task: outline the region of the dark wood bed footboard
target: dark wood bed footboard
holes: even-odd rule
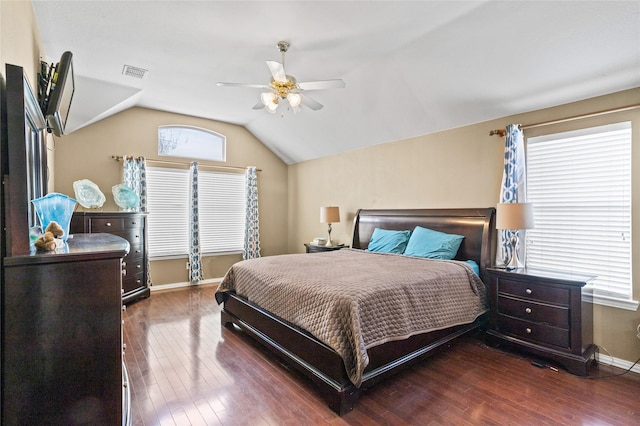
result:
[[[351,383],[347,376],[342,359],[334,350],[287,323],[278,319],[266,311],[233,294],[227,294],[224,303],[224,308],[221,314],[221,325],[226,326],[232,324],[236,325],[285,361],[288,365],[312,380],[320,394],[332,410],[341,415],[351,410],[358,398],[360,390]]]
[[[362,385],[358,388],[349,380],[342,358],[333,349],[319,341],[307,332],[282,320],[234,293],[223,293],[224,305],[221,316],[221,325],[226,326],[234,324],[281,358],[290,366],[310,379],[332,410],[341,415],[353,409],[362,391],[383,379],[449,346],[454,340],[463,335],[486,325],[488,316],[484,315],[472,323],[414,336],[404,340],[390,342],[368,349],[369,363],[363,374]],[[359,210],[354,220],[353,248],[365,249],[373,231],[377,227],[388,229],[412,229],[417,225],[445,232],[465,235],[456,259],[477,261],[480,269],[480,276],[484,281],[487,275],[486,270],[493,262],[493,237],[495,233],[495,208],[477,209],[397,210]]]
[[[221,325],[226,326],[234,324],[285,361],[287,365],[297,370],[312,381],[320,394],[332,410],[341,415],[352,410],[359,397],[361,391],[370,387],[381,380],[428,357],[449,346],[456,338],[485,326],[487,322],[487,316],[483,315],[472,323],[414,336],[405,340],[391,342],[372,348],[368,351],[370,363],[364,372],[361,388],[354,386],[348,378],[343,361],[337,352],[308,334],[233,293],[227,293],[225,297],[224,308],[221,314]]]

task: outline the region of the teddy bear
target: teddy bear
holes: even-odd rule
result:
[[[60,237],[64,235],[64,231],[60,225],[56,221],[51,221],[45,230],[45,233],[36,239],[35,244],[36,248],[47,251],[54,251],[60,243],[56,240]]]

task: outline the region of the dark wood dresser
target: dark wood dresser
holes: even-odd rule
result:
[[[525,268],[511,271],[497,268],[488,268],[489,277],[490,326],[486,334],[487,344],[491,346],[503,346],[524,351],[538,357],[553,361],[565,367],[570,373],[585,376],[597,348],[593,343],[593,306],[582,293],[582,287],[595,276]]]
[[[142,298],[149,297],[150,293],[147,277],[148,254],[147,245],[147,217],[145,213],[127,212],[75,212],[72,218],[70,229],[70,233],[109,233],[120,236],[128,241],[131,247],[130,252],[124,260],[123,295],[123,303],[129,303]]]
[[[122,314],[122,260],[130,248],[126,240],[110,234],[79,234],[69,238],[66,247],[55,251],[3,258],[4,285],[2,303],[2,425],[109,425],[128,424],[127,388],[122,380],[126,373],[123,360]]]

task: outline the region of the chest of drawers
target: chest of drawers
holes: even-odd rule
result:
[[[122,260],[130,247],[125,240],[112,235],[96,233],[77,235],[67,241],[66,247],[55,252],[33,252],[29,255],[8,257],[3,260],[2,313],[2,401],[0,405],[2,425],[64,425],[87,424],[101,426],[128,425],[129,388],[122,379],[126,374],[123,358],[122,313],[121,285],[122,281]]]
[[[70,229],[70,233],[110,233],[126,239],[130,245],[130,250],[123,263],[124,273],[122,282],[123,292],[123,302],[128,303],[149,296],[150,292],[147,280],[148,273],[147,269],[148,261],[146,231],[147,233],[147,217],[145,213],[129,212],[75,212],[72,218]]]
[[[593,313],[592,304],[582,295],[582,288],[594,276],[571,274],[553,271],[521,269],[511,271],[495,268],[488,268],[489,278],[490,325],[486,335],[487,343],[492,346],[504,346],[527,352],[537,357],[549,359],[563,366],[570,372],[577,375],[586,375],[597,348],[593,343]]]

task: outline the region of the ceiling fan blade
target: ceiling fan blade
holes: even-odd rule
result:
[[[287,80],[286,73],[285,73],[283,64],[279,63],[279,62],[267,60],[266,62],[274,80],[282,82],[286,82]]]
[[[298,83],[298,87],[303,90],[316,90],[336,88],[343,88],[346,86],[344,81],[340,79],[335,79],[333,80],[327,80],[306,82],[302,82]]]
[[[241,87],[258,88],[262,89],[269,88],[269,86],[268,85],[260,84],[255,84],[235,83],[223,82],[219,82],[218,81],[217,86],[236,87]]]
[[[302,98],[302,105],[303,105],[315,111],[319,110],[324,107],[323,106],[323,105],[307,96],[303,94],[300,94]]]

